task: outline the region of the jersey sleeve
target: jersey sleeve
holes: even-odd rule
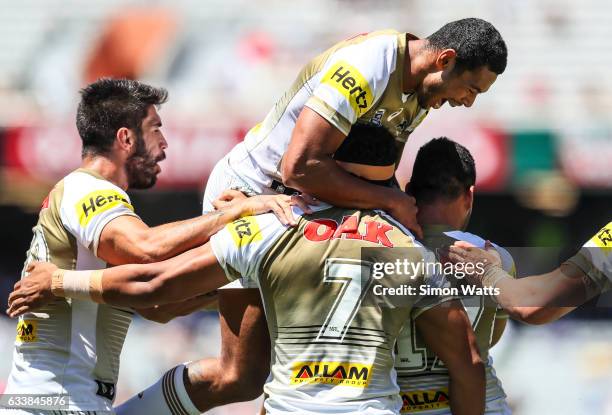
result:
[[[582,270],[585,274],[594,284],[596,292],[588,293],[593,295],[612,290],[612,221],[593,236],[590,240],[586,242],[576,255],[570,258],[567,262],[572,264]]]
[[[387,86],[391,72],[395,69],[396,61],[396,45],[388,38],[369,40],[342,48],[332,54],[326,62],[321,72],[321,77],[311,96],[305,105],[324,117],[347,136],[351,126],[379,100]]]
[[[75,173],[65,178],[64,194],[60,211],[61,218],[65,228],[74,236],[79,243],[97,255],[98,242],[102,231],[109,222],[118,217],[126,215],[137,217],[129,197],[125,191],[109,182],[89,175],[85,173]]]
[[[240,280],[244,288],[256,288],[258,284],[258,275],[257,271],[264,255],[286,228],[271,214],[266,214],[241,218],[227,225],[220,231],[211,237],[210,241],[213,252],[224,271],[229,281]]]

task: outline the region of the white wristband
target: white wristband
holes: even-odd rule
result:
[[[104,303],[102,296],[102,282],[103,270],[99,270],[91,271],[87,270],[81,271],[73,271],[58,269],[52,275],[52,280],[51,291],[55,296],[92,301],[99,303]]]

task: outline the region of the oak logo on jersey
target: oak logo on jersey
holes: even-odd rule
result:
[[[365,230],[361,233],[357,230],[359,221],[357,216],[344,216],[340,226],[334,219],[318,219],[308,222],[303,231],[305,238],[312,242],[322,242],[334,239],[348,239],[363,240],[378,244],[387,247],[394,247],[387,234],[389,231],[393,230],[393,226],[386,223],[380,222],[373,220],[369,221],[365,221]]]
[[[339,61],[332,66],[322,78],[321,83],[330,85],[346,98],[357,117],[367,112],[373,103],[373,96],[369,84],[365,78],[356,68],[345,61]]]
[[[449,401],[448,388],[440,388],[440,389],[409,391],[403,391],[399,393],[402,399],[402,406],[401,413],[409,413],[447,408],[449,408]]]
[[[291,384],[320,384],[337,385],[364,388],[368,386],[372,369],[372,365],[366,365],[357,363],[341,362],[298,362],[294,364],[291,379]]]
[[[133,211],[134,209],[127,199],[120,192],[110,189],[105,190],[98,190],[90,193],[78,201],[75,206],[80,225],[85,227],[96,215],[118,206],[122,205]]]
[[[256,241],[260,241],[262,237],[259,226],[255,218],[254,216],[241,218],[227,225],[229,231],[236,246],[241,247]]]
[[[612,221],[601,230],[600,230],[592,240],[599,247],[608,249],[612,249]]]
[[[29,343],[30,342],[35,342],[37,339],[37,322],[33,320],[19,320],[16,330],[17,332],[16,340],[19,342]]]

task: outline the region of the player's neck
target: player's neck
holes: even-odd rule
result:
[[[407,40],[402,88],[404,93],[414,92],[419,84],[423,81],[428,72],[430,64],[428,59],[429,51],[426,47],[426,39]]]
[[[93,171],[112,183],[126,191],[128,187],[128,181],[125,169],[124,164],[105,156],[97,155],[93,156],[87,155],[82,159],[81,168]]]
[[[432,225],[446,225],[454,229],[460,229],[463,227],[465,219],[460,205],[456,201],[451,203],[445,202],[435,202],[431,204],[426,204],[418,205],[417,221],[421,226]]]

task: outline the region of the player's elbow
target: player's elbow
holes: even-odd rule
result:
[[[168,313],[162,312],[155,308],[151,309],[147,309],[146,311],[142,310],[138,310],[138,312],[141,316],[147,320],[162,324],[166,324],[174,318],[174,316]]]
[[[145,264],[157,262],[161,261],[166,259],[161,248],[160,244],[155,241],[151,236],[145,235],[141,235],[135,243],[137,247],[136,253],[139,263]]]
[[[287,186],[294,187],[299,186],[303,181],[304,175],[302,172],[304,168],[302,161],[298,159],[292,158],[291,159],[283,160],[281,167],[281,175],[283,183]]]
[[[259,373],[253,374],[252,370],[244,371],[228,370],[223,377],[223,389],[230,390],[234,401],[235,402],[249,401],[257,398],[262,394],[265,381],[269,373],[269,367],[268,367],[265,374]]]
[[[236,401],[245,401],[255,399],[262,394],[264,384],[270,372],[270,361],[263,356],[260,358],[251,360],[248,365],[240,364],[237,362],[226,362],[226,369],[222,381],[224,389],[232,391],[231,395],[235,397]]]
[[[552,307],[515,307],[510,313],[512,318],[531,325],[541,325],[549,323],[559,318],[563,314],[559,313],[560,308]]]

